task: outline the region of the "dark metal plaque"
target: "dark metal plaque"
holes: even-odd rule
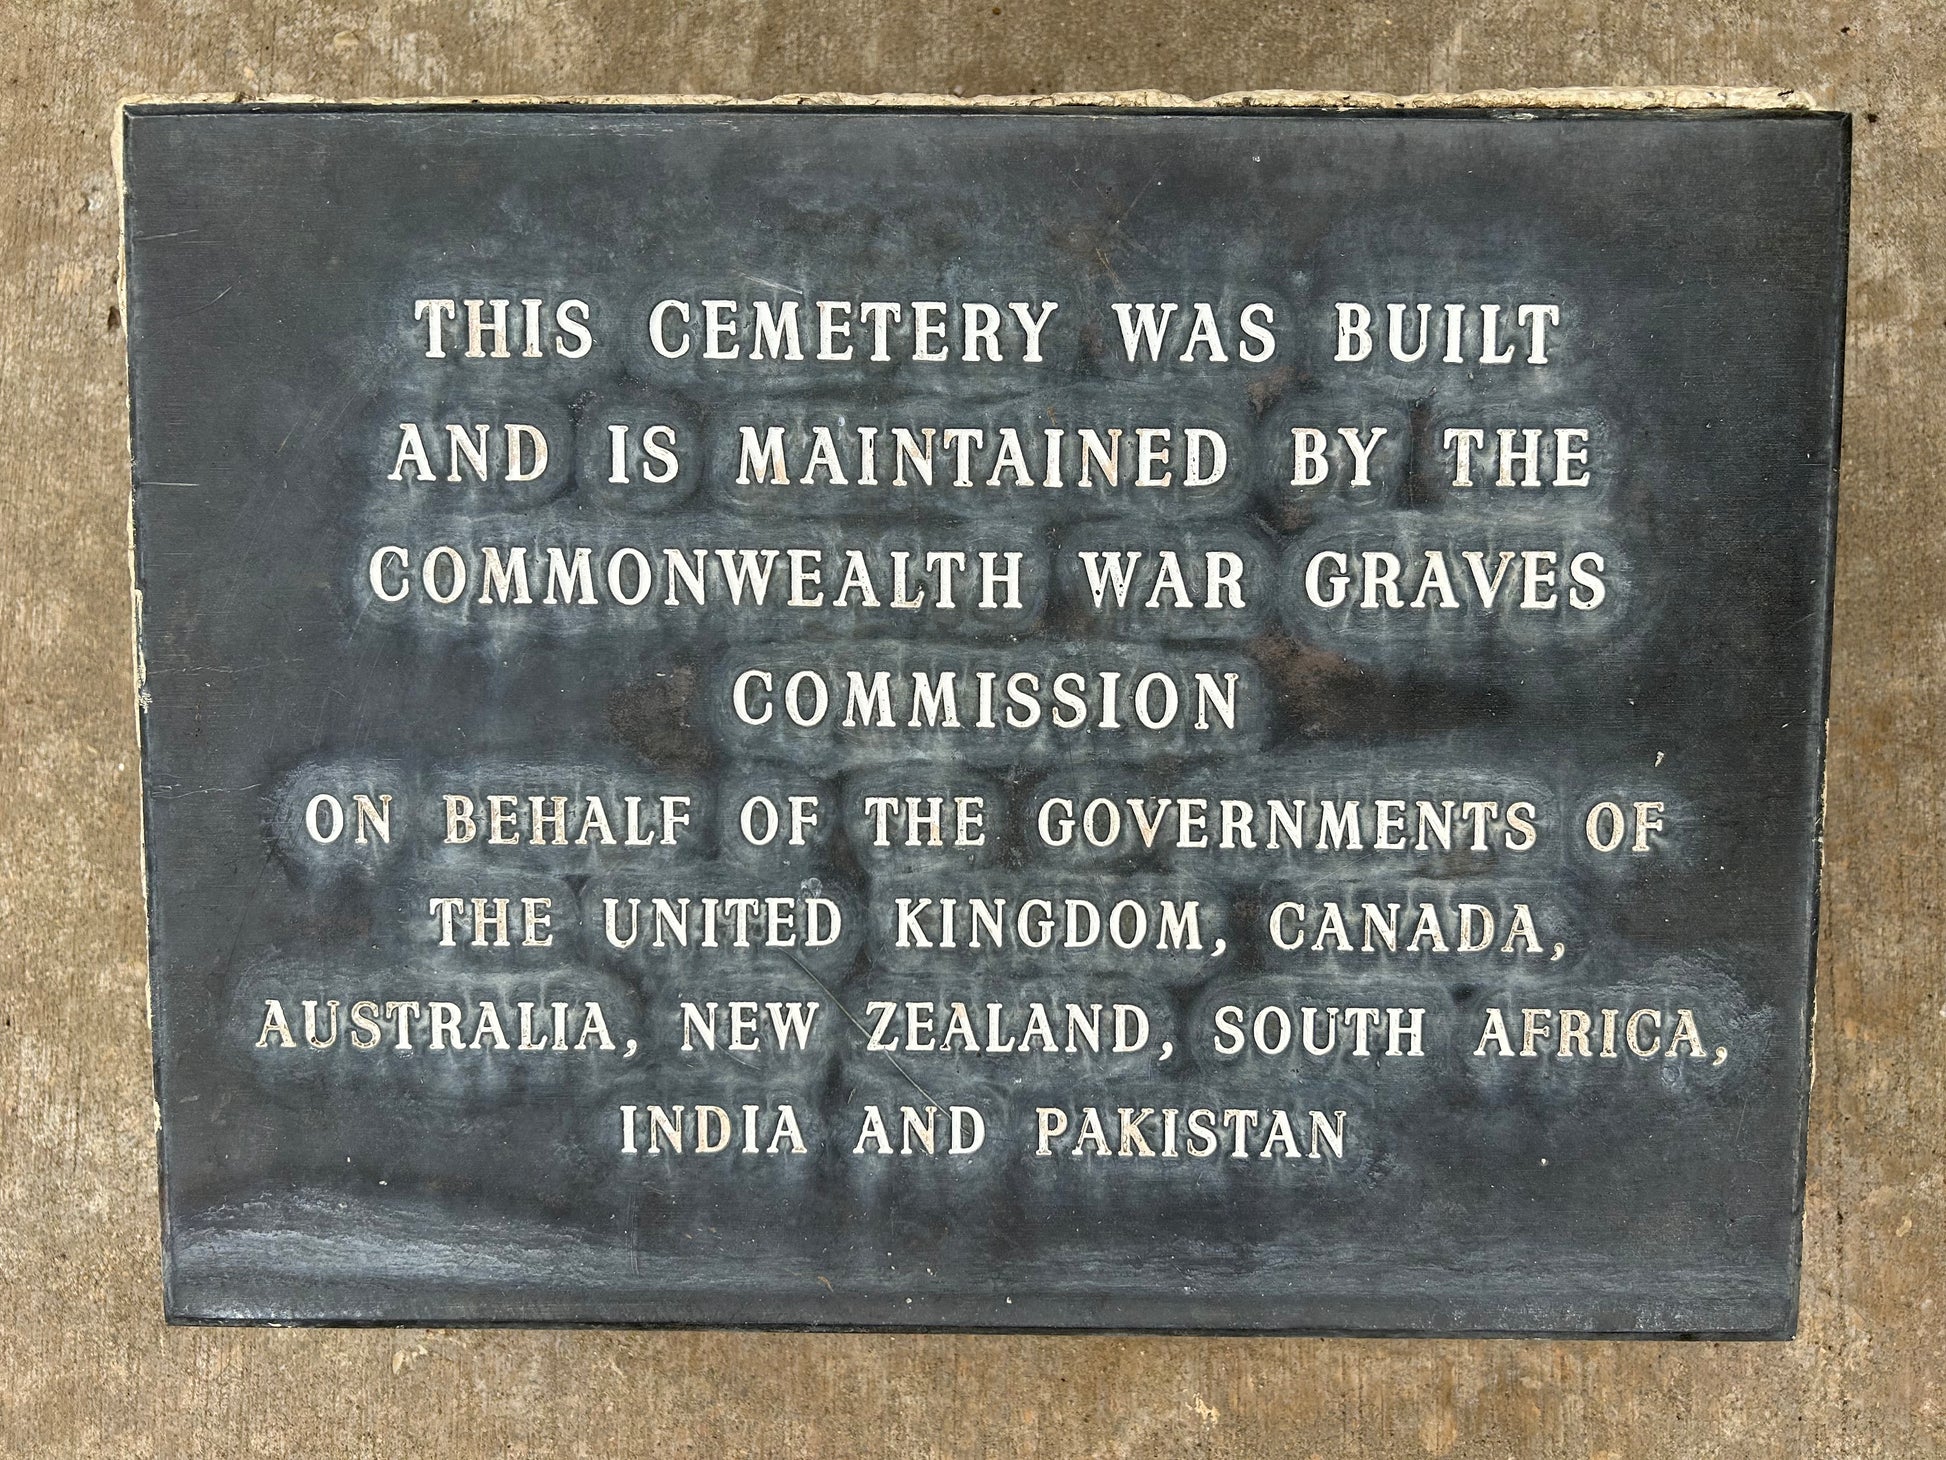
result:
[[[1838,115],[154,105],[131,107],[124,129],[135,546],[167,1309],[178,1320],[1788,1335],[1795,1327],[1831,568],[1848,138]]]

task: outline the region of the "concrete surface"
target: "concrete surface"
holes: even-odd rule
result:
[[[1946,1450],[1941,1402],[1942,1044],[1940,771],[1935,756],[1946,632],[1946,491],[1934,478],[1937,384],[1946,366],[1946,13],[1918,0],[1526,5],[1512,0],[1238,0],[896,5],[883,0],[481,0],[349,7],[309,0],[17,4],[0,10],[0,1273],[0,1451],[10,1456],[1069,1455],[1421,1456],[1926,1455]],[[160,1321],[125,553],[125,409],[109,135],[115,98],[134,92],[381,94],[871,91],[1012,92],[1148,87],[1195,95],[1280,85],[1415,92],[1518,86],[1683,84],[1801,87],[1858,116],[1826,891],[1802,1336],[1789,1345],[772,1336],[747,1334],[166,1330]]]

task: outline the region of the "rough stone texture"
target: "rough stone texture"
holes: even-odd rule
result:
[[[1935,827],[1940,676],[1927,658],[1946,640],[1946,510],[1927,451],[1946,352],[1946,11],[1893,0],[1735,0],[1694,8],[1572,0],[1543,14],[1517,0],[1237,0],[891,5],[879,0],[755,0],[704,7],[661,0],[484,0],[335,7],[316,0],[135,0],[0,8],[0,766],[0,1343],[0,1451],[10,1455],[1099,1455],[1395,1456],[1925,1455],[1946,1449],[1941,1403],[1942,1049],[1946,1036],[1937,924],[1945,840]],[[1146,87],[1194,96],[1287,86],[1411,93],[1550,84],[1637,86],[1687,83],[1804,89],[1858,116],[1825,911],[1801,1338],[1788,1345],[830,1336],[658,1333],[165,1330],[160,1318],[127,594],[125,415],[110,137],[114,100],[135,91],[317,94],[1043,92]]]

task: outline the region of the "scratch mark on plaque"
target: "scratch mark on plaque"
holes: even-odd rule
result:
[[[1155,174],[1132,195],[1113,225],[1116,232],[1127,246],[1148,257],[1156,258],[1155,252],[1124,232],[1124,226],[1149,193],[1150,188],[1161,185],[1161,174]]]
[[[302,427],[302,439],[308,440],[316,433],[320,425],[325,425],[327,430],[335,430],[353,404],[361,400],[367,402],[376,401],[379,391],[352,391],[344,392],[338,399],[336,411],[331,413],[328,423],[324,419],[331,406],[330,401],[320,407]],[[294,436],[299,436],[300,428],[295,423],[275,449],[272,455],[281,455]]]
[[[261,788],[264,782],[238,786],[211,786],[189,791],[174,790],[165,795],[158,787],[157,794],[160,799],[174,800],[213,794],[239,793]]]
[[[216,295],[205,303],[174,317],[178,319],[188,318],[206,311],[212,308],[235,289],[236,285],[234,282],[225,287]]]
[[[867,1052],[881,1053],[892,1067],[931,1105],[937,1107],[940,1103],[887,1051],[870,1051],[870,1035],[868,1030],[836,996],[830,988],[794,953],[785,950],[787,956],[830,1000],[833,1005],[863,1034],[867,1036]]]

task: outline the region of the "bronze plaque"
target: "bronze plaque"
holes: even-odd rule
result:
[[[1848,122],[1830,114],[145,104],[125,113],[127,270],[150,924],[168,1311],[176,1320],[1789,1335],[1797,1297],[1845,258]]]

